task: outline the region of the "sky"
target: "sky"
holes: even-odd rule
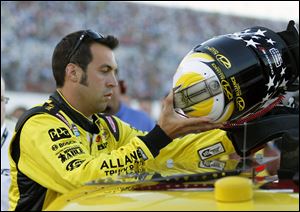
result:
[[[225,14],[238,15],[248,17],[252,17],[266,19],[282,21],[293,20],[299,24],[299,1],[138,1],[137,3],[153,4],[162,6],[171,7],[189,8],[199,10],[210,12],[219,12]]]

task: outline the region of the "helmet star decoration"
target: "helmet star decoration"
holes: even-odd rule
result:
[[[282,70],[280,74],[282,77],[285,73],[286,67],[282,67]]]
[[[258,29],[256,33],[255,31],[255,35],[265,36],[264,33],[266,33],[266,30],[262,31],[259,29]]]
[[[286,85],[288,82],[289,81],[283,78],[283,80],[280,85],[280,87],[286,87]]]
[[[273,85],[274,87],[274,83],[275,75],[272,79],[270,76],[268,84],[265,85],[268,86],[268,90],[267,88],[268,91]]]
[[[262,100],[262,102],[264,102],[270,99],[271,95],[272,94],[267,93],[267,94]]]
[[[273,41],[271,38],[266,40],[268,44],[269,43],[273,45],[277,42]]]
[[[254,41],[251,39],[249,40],[245,40],[243,41],[247,43],[246,47],[247,46],[251,46],[250,45],[254,47],[255,48],[257,48],[256,44],[257,45],[261,44]]]

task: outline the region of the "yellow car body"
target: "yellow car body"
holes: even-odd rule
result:
[[[181,211],[185,210],[192,211],[215,211],[219,210],[242,211],[299,211],[299,185],[292,180],[278,180],[277,176],[270,176],[264,169],[266,165],[261,165],[246,169],[218,171],[192,174],[174,175],[149,179],[145,178],[134,181],[130,180],[126,180],[122,181],[125,177],[115,181],[111,179],[97,182],[92,182],[80,188],[63,195],[56,199],[46,210],[77,211],[162,211]],[[251,188],[253,195],[249,200],[243,201],[235,201],[234,198],[230,201],[221,201],[216,199],[215,188],[216,182],[226,178],[232,177],[232,175],[238,175],[238,177],[250,179],[252,183]],[[242,190],[235,195],[245,195]]]
[[[215,200],[213,191],[209,191],[194,189],[181,189],[169,191],[120,191],[119,187],[113,187],[108,190],[104,190],[98,186],[94,185],[84,187],[67,195],[65,195],[55,201],[47,210],[80,211],[163,211],[182,211],[186,210],[193,211],[215,211],[220,210],[255,211],[299,211],[299,193],[282,192],[254,191],[254,196],[252,200],[241,202],[220,202]]]

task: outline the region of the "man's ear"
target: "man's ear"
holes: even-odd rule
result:
[[[75,64],[69,63],[66,68],[66,79],[71,80],[72,82],[76,82],[81,78],[78,75],[77,68]]]

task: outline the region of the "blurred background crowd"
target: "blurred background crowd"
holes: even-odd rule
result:
[[[275,21],[210,13],[188,9],[169,8],[128,2],[96,2],[92,1],[80,2],[61,2],[49,1],[33,2],[23,1],[15,2],[1,1],[1,73],[6,82],[7,91],[51,93],[55,88],[55,83],[52,75],[51,64],[52,52],[59,39],[73,31],[90,28],[105,34],[111,34],[119,38],[120,44],[116,52],[116,56],[119,67],[119,76],[128,83],[127,95],[135,100],[152,102],[160,99],[171,89],[173,76],[182,58],[195,46],[215,36],[240,31],[245,28],[259,25],[267,27],[275,31],[283,31],[286,27],[288,21]]]

